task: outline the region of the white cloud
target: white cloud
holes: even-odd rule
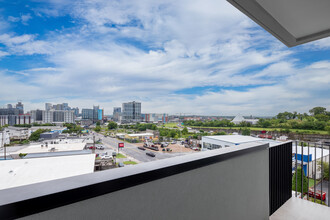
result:
[[[20,93],[24,93],[24,99],[34,107],[44,105],[35,103],[37,99],[47,102],[68,102],[72,106],[87,107],[98,103],[105,108],[107,113],[111,114],[112,108],[123,102],[136,99],[143,102],[143,112],[166,112],[170,113],[185,112],[203,114],[238,114],[236,113],[267,115],[286,110],[306,111],[314,105],[325,105],[330,102],[329,93],[329,62],[318,62],[305,67],[298,64],[298,60],[294,58],[295,49],[287,49],[271,36],[256,25],[225,1],[212,0],[202,1],[147,0],[137,1],[107,1],[103,0],[79,1],[74,4],[54,0],[49,4],[53,7],[34,9],[41,16],[58,16],[68,12],[77,23],[76,27],[51,32],[40,40],[40,36],[31,34],[17,35],[8,33],[0,35],[0,43],[6,45],[7,51],[2,52],[17,55],[25,55],[44,54],[47,63],[17,72],[17,76],[4,78],[7,84],[13,84],[19,92],[12,94],[4,93],[2,100],[16,99]],[[199,90],[199,87],[218,87],[219,91],[211,89],[184,94],[176,92],[182,90]],[[20,77],[24,77],[25,83],[21,83]],[[243,86],[239,91],[234,90]]]

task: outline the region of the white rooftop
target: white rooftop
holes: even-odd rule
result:
[[[12,153],[12,154],[29,153],[41,153],[50,152],[52,148],[55,148],[55,152],[62,151],[76,151],[83,150],[86,144],[87,143],[72,143],[68,144],[48,144],[48,147],[45,146],[45,144],[32,145],[17,151]],[[43,145],[43,147],[40,146]]]
[[[282,143],[284,142],[281,142],[270,139],[256,138],[257,137],[238,135],[221,135],[217,136],[203,136],[202,138],[202,142],[206,142],[209,140],[213,141],[211,142],[218,141],[225,142],[229,144],[233,144],[238,145],[244,143],[256,142],[261,143],[269,143],[270,146],[274,146]]]
[[[243,116],[239,115],[238,115],[231,121],[234,122],[241,122],[245,120]]]
[[[15,187],[36,183],[69,177],[79,175],[91,173],[94,171],[95,154],[86,154],[82,155],[66,156],[41,158],[27,159],[5,160],[0,160],[0,190]]]
[[[230,143],[237,144],[252,142],[263,140],[264,139],[249,136],[237,135],[220,135],[218,136],[205,136],[202,138],[207,138],[215,140],[217,140]]]
[[[128,136],[133,137],[147,136],[153,136],[153,134],[151,133],[142,133],[138,134],[128,134]]]

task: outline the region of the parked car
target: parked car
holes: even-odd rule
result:
[[[90,146],[88,149],[92,150],[96,148],[94,146]]]
[[[146,155],[153,157],[157,156],[155,154],[151,152],[147,152]]]
[[[103,159],[107,160],[112,159],[112,156],[108,155],[103,155],[105,156],[101,156],[101,159]]]
[[[124,167],[124,165],[121,161],[119,164],[118,162],[118,167]]]
[[[103,150],[104,150],[104,147],[102,146],[97,146],[96,149]]]
[[[136,147],[139,149],[144,151],[145,149],[146,148],[140,147]]]
[[[176,141],[172,141],[171,144],[176,144],[177,142]]]

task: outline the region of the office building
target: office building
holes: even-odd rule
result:
[[[20,114],[24,114],[24,104],[23,106],[22,102],[18,102],[16,105],[16,109],[20,110]]]
[[[88,120],[87,119],[93,120],[93,109],[82,109],[82,117],[83,121],[84,119]]]
[[[72,108],[72,110],[73,110],[76,117],[80,116],[79,115],[79,109],[77,106],[76,108]]]
[[[15,125],[30,124],[34,122],[34,121],[31,116],[32,115],[27,114],[23,115],[0,115],[0,126],[9,125],[11,126]]]
[[[98,117],[99,113],[99,106],[93,106],[93,122],[95,122],[99,120],[98,118],[100,117]]]
[[[121,107],[114,107],[113,112],[113,120],[118,122],[119,120],[120,122],[121,111]]]
[[[45,110],[48,111],[52,109],[53,107],[51,103],[45,103]]]
[[[99,109],[98,112],[98,120],[103,120],[104,114],[104,110],[103,109]]]
[[[30,112],[31,116],[35,123],[36,122],[42,123],[43,119],[43,110],[36,109],[38,110],[31,110]],[[48,109],[47,111],[49,111]]]
[[[123,103],[122,106],[122,122],[125,123],[136,122],[140,122],[142,118],[141,117],[141,104],[142,103],[133,101],[134,102]]]

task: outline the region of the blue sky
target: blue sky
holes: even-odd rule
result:
[[[208,115],[234,115],[239,113],[246,115],[273,115],[282,111],[291,111],[306,112],[315,105],[330,108],[330,42],[329,38],[293,48],[286,47],[225,1],[214,0],[180,1],[169,0],[113,1],[102,0],[76,1],[54,0],[12,1],[0,0],[0,106],[22,100],[27,110],[39,108],[43,110],[45,102],[59,103],[68,102],[70,106],[83,108],[90,107],[94,104],[105,108],[107,114],[111,114],[113,107],[120,106],[122,102],[134,100],[142,102],[142,112],[190,113]]]

